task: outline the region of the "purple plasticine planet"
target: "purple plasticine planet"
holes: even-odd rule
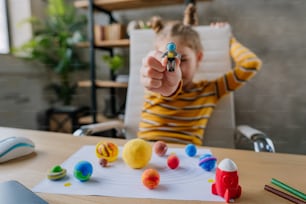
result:
[[[186,144],[185,150],[186,154],[190,157],[192,157],[196,155],[197,151],[197,147],[193,144],[188,144],[187,146]]]
[[[200,156],[198,165],[202,168],[207,171],[211,171],[215,169],[216,165],[216,163],[217,159],[210,154],[204,154]]]
[[[88,181],[90,178],[93,172],[93,167],[91,163],[87,161],[81,161],[77,163],[74,168],[74,174],[75,178],[82,182]]]

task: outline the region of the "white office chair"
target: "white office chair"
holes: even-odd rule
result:
[[[153,49],[153,42],[155,33],[151,30],[133,30],[130,35],[130,68],[129,81],[124,122],[118,120],[102,123],[83,126],[73,134],[77,136],[82,135],[90,135],[97,132],[105,131],[111,129],[123,130],[124,138],[129,139],[137,137],[138,126],[140,119],[141,110],[144,100],[144,89],[140,82],[140,74],[139,70],[143,59],[148,52]],[[207,26],[199,26],[194,28],[199,32],[204,48],[204,60],[196,76],[196,79],[213,79],[224,74],[232,68],[229,52],[229,43],[231,31],[229,26],[222,28],[214,28]],[[235,118],[233,94],[231,93],[222,99],[217,106],[208,124],[205,134],[203,144],[207,146],[212,146],[233,148],[238,146],[234,145],[235,126]],[[243,131],[239,131],[239,137],[235,137],[241,142],[240,138],[243,134]]]

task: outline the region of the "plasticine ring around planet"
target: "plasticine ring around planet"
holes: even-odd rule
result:
[[[199,166],[203,169],[207,171],[211,171],[215,169],[216,165],[216,161],[217,159],[210,154],[205,154],[201,156],[200,157],[199,162]]]
[[[65,169],[58,165],[54,166],[53,166],[48,173],[48,176],[47,176],[49,180],[59,180],[65,177],[67,173],[66,169]]]

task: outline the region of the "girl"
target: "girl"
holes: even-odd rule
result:
[[[142,120],[139,125],[138,137],[148,140],[162,140],[170,142],[187,143],[193,143],[197,145],[202,145],[206,125],[218,101],[226,94],[239,88],[248,80],[254,76],[261,66],[261,61],[255,54],[243,46],[232,36],[230,43],[230,54],[235,64],[234,69],[223,76],[213,81],[202,80],[202,81],[195,83],[193,79],[205,54],[198,33],[193,29],[191,25],[186,25],[179,22],[172,22],[164,26],[162,23],[153,23],[160,26],[159,28],[153,28],[157,33],[155,47],[155,51],[150,52],[144,60],[140,70],[141,82],[147,90],[145,97],[145,101],[141,115]],[[166,68],[167,64],[167,58],[162,58],[163,53],[166,51],[166,45],[170,42],[176,43],[176,49],[181,58],[176,57],[176,66],[173,72],[168,72]],[[227,25],[227,23],[214,23],[210,26],[217,27],[222,27]]]

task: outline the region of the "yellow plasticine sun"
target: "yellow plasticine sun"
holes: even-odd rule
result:
[[[125,144],[123,149],[122,156],[125,163],[132,168],[136,169],[140,169],[144,167],[148,164],[151,159],[152,153],[152,147],[149,143],[144,140],[137,138],[129,141]]]

